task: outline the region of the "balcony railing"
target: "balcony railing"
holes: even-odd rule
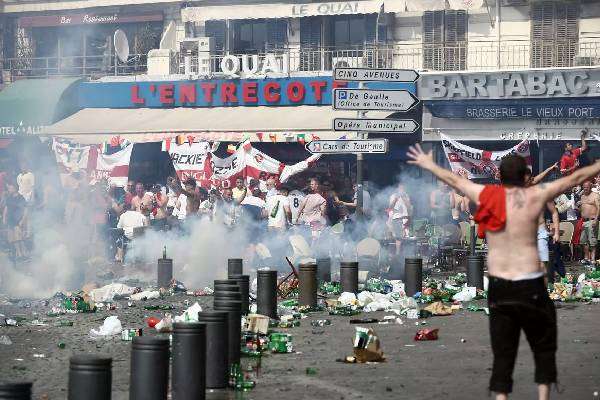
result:
[[[259,59],[258,71],[262,61],[267,54],[273,55],[286,72],[297,73],[316,73],[330,71],[337,66],[381,68],[396,68],[439,71],[519,69],[547,67],[600,66],[600,40],[575,43],[538,43],[526,41],[505,41],[499,42],[473,41],[449,45],[397,44],[393,45],[368,45],[347,49],[340,49],[323,47],[305,48],[297,45],[256,54]],[[121,75],[146,74],[146,55],[131,56],[128,64],[118,63],[115,68],[115,57],[98,56],[94,57],[30,58],[20,58],[4,59],[1,63],[5,79],[35,78],[57,76],[72,76],[99,77],[109,75]],[[225,54],[201,53],[191,57],[178,56],[179,70],[174,72],[202,75],[209,75],[221,72],[221,62]],[[250,67],[254,68],[252,61],[250,56]]]
[[[9,58],[0,61],[2,67],[4,79],[11,80],[30,78],[67,77],[99,77],[109,75],[124,75],[145,74],[147,69],[147,55],[130,55],[128,63],[122,63],[118,61],[112,56],[87,56],[53,57]]]

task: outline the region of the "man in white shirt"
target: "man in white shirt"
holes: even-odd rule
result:
[[[268,222],[267,226],[269,231],[284,231],[287,225],[291,220],[291,212],[288,197],[288,189],[285,187],[281,187],[277,194],[267,197],[263,211],[263,216],[268,217]]]
[[[396,254],[399,255],[401,247],[401,241],[408,236],[408,227],[410,215],[412,214],[412,205],[409,197],[405,190],[403,185],[399,183],[397,190],[390,196],[388,225],[395,240],[396,248]]]
[[[119,263],[123,261],[124,250],[128,242],[132,240],[134,236],[134,229],[149,225],[148,218],[138,211],[131,210],[131,206],[126,204],[125,207],[125,211],[119,218],[117,228],[123,229],[123,235],[118,240],[116,259]]]
[[[302,191],[298,190],[291,190],[288,195],[288,200],[291,212],[292,217],[292,221],[297,221],[300,207],[305,197],[305,195]]]
[[[34,174],[23,164],[21,173],[17,176],[18,192],[29,204],[32,201],[35,184],[35,179]]]

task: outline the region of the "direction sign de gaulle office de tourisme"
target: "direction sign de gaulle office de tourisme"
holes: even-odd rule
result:
[[[314,154],[319,154],[364,153],[386,153],[388,148],[388,139],[339,139],[337,140],[318,140],[309,142],[305,145],[306,150]]]
[[[337,110],[374,111],[407,111],[419,103],[418,98],[413,95],[410,91],[404,90],[389,90],[353,89],[342,89],[338,88],[333,90],[334,97],[333,100],[333,108]]]

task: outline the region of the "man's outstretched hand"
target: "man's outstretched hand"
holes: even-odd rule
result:
[[[415,144],[417,145],[411,146],[410,145],[407,155],[409,159],[408,163],[411,164],[416,165],[422,168],[426,169],[430,169],[435,166],[435,162],[433,160],[433,154],[432,150],[426,153],[422,149],[419,143]]]

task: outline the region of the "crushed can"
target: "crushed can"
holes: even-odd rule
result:
[[[438,333],[439,329],[419,329],[415,335],[414,340],[417,341],[422,341],[437,340],[438,338]]]
[[[126,329],[122,330],[121,335],[121,340],[126,341],[132,341],[134,337],[138,336],[142,336],[142,329],[140,328],[129,328],[131,329]]]
[[[283,333],[272,333],[270,336],[269,346],[269,350],[274,353],[292,353],[293,351],[292,335]]]

